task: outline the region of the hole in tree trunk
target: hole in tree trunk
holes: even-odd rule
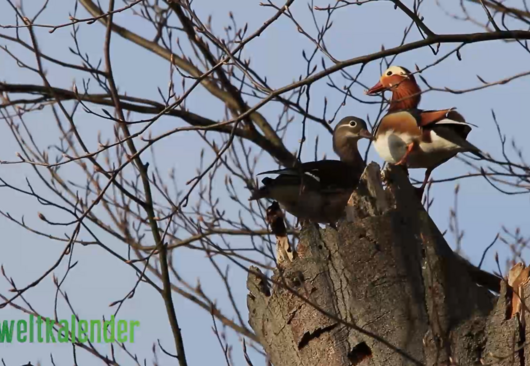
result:
[[[365,342],[362,342],[357,345],[350,351],[348,355],[348,359],[350,360],[352,366],[358,365],[359,364],[364,360],[369,357],[371,357],[372,353],[371,350]]]

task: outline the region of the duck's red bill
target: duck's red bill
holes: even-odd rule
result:
[[[366,91],[367,96],[368,95],[371,95],[376,94],[382,92],[386,89],[380,81],[378,83],[371,88]]]

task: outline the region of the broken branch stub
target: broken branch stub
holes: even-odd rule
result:
[[[360,365],[477,365],[483,357],[490,330],[489,315],[494,313],[495,297],[486,289],[475,284],[462,260],[458,259],[446,243],[442,235],[423,208],[403,171],[392,167],[386,174],[386,189],[382,185],[379,167],[373,163],[366,168],[358,188],[353,193],[346,211],[346,217],[336,228],[317,229],[314,225],[309,225],[302,232],[296,258],[291,262],[285,262],[269,280],[255,267],[250,268],[247,284],[249,291],[248,299],[249,321],[274,366],[324,365],[329,366]]]
[[[266,209],[266,220],[270,227],[273,234],[275,235],[276,239],[277,264],[280,265],[286,261],[292,261],[295,257],[296,254],[288,239],[287,232],[284,221],[284,215],[277,201],[275,201]]]

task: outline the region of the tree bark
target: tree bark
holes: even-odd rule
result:
[[[503,283],[499,297],[474,282],[466,264],[454,254],[419,201],[407,177],[400,168],[386,170],[386,189],[381,183],[379,166],[372,163],[367,168],[356,191],[352,195],[346,217],[336,228],[320,229],[309,224],[302,232],[295,260],[284,263],[274,271],[272,279],[268,279],[255,267],[251,267],[248,279],[248,294],[249,321],[274,366],[415,365],[530,365],[525,358],[525,313],[508,320],[510,288]]]

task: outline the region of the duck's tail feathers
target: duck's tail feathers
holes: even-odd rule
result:
[[[477,147],[468,141],[463,139],[460,143],[460,144],[464,149],[465,147],[465,152],[468,152],[472,154],[481,159],[487,159],[486,155]]]
[[[436,130],[436,134],[441,137],[445,139],[458,146],[461,150],[461,152],[468,152],[473,154],[482,159],[485,159],[485,154],[477,147],[465,139],[465,136],[462,136],[454,130],[439,126]]]
[[[475,149],[474,150],[470,150],[470,154],[471,153],[481,159],[488,159],[484,152],[483,152],[478,148],[475,146],[471,144]]]

